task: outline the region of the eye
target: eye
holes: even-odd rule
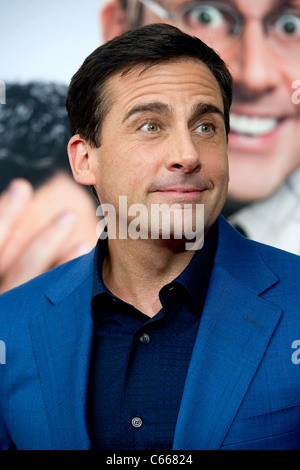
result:
[[[230,15],[225,13],[213,6],[207,5],[200,5],[195,7],[186,13],[185,18],[186,22],[196,27],[204,29],[210,28],[216,30],[229,30],[233,28],[234,19]]]
[[[217,8],[210,6],[203,5],[195,8],[189,13],[189,15],[192,20],[204,25],[208,25],[214,27],[218,27],[222,25],[224,21],[223,15],[222,14]]]
[[[213,125],[206,123],[198,126],[195,130],[199,133],[208,134],[212,132],[214,132],[215,128]]]
[[[141,130],[151,133],[154,133],[159,131],[160,130],[160,126],[156,123],[155,122],[151,122],[151,123],[144,124],[141,128]]]
[[[217,35],[225,36],[229,34],[238,34],[240,27],[239,20],[229,6],[226,3],[226,8],[223,9],[215,6],[203,4],[195,6],[188,10],[183,17],[186,26],[195,29],[195,34],[203,35],[211,31],[213,33]]]
[[[285,36],[288,40],[288,38],[295,39],[295,37],[300,38],[300,13],[299,11],[299,15],[293,14],[285,14],[279,17],[275,23],[273,27],[277,30],[275,31],[281,36]]]

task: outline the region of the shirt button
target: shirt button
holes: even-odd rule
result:
[[[144,344],[146,344],[150,342],[150,338],[148,334],[144,333],[144,334],[140,336],[140,342]]]
[[[133,418],[131,422],[132,426],[136,428],[140,428],[141,427],[143,423],[141,418],[137,417]]]

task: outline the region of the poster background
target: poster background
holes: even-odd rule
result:
[[[45,182],[59,170],[70,171],[66,150],[67,143],[70,138],[65,107],[65,98],[67,87],[71,78],[85,59],[103,40],[100,28],[99,15],[105,0],[12,0],[8,1],[0,0],[1,14],[0,41],[0,80],[8,84],[36,82],[34,89],[25,86],[21,89],[7,89],[7,104],[0,106],[0,156],[0,196],[12,178],[25,177],[37,188]],[[292,63],[283,72],[275,66],[274,74],[280,73],[279,92],[281,85],[283,90],[299,79],[298,73],[300,61]],[[298,91],[294,92],[293,88],[289,88],[290,92],[288,96],[289,104],[293,95],[297,99]],[[240,206],[230,206],[228,210],[223,212],[226,217]],[[294,139],[290,139],[285,150],[284,158],[288,161],[288,146]],[[279,99],[274,109],[277,117],[281,104]],[[50,82],[63,86],[49,87]],[[282,103],[283,111],[291,108]],[[296,73],[290,76],[289,67]],[[255,38],[250,37],[253,44]]]
[[[106,0],[0,0],[1,14],[0,41],[0,79],[6,82],[27,82],[33,80],[52,81],[67,84],[87,55],[102,42],[102,38],[98,20],[101,7]]]

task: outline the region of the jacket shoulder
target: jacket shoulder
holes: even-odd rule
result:
[[[286,297],[286,292],[292,292],[294,297],[299,292],[300,286],[300,256],[257,242],[246,238],[238,232],[224,219],[220,217],[219,222],[219,238],[217,251],[215,259],[215,264],[224,268],[240,283],[245,285],[254,287],[256,292],[262,292],[263,287],[272,286],[279,292]]]
[[[8,325],[15,319],[16,315],[26,315],[27,320],[31,317],[35,316],[36,312],[46,308],[52,303],[51,295],[47,295],[52,292],[56,293],[58,298],[67,296],[71,292],[77,288],[88,276],[92,275],[93,254],[94,250],[92,252],[70,261],[50,270],[35,278],[15,288],[0,295],[0,321],[1,331],[3,331],[4,325]]]
[[[288,262],[300,268],[300,256],[266,244],[249,239],[243,236],[222,217],[219,217],[219,226],[221,230],[221,236],[226,240],[226,246],[223,245],[223,249],[229,248],[238,251],[242,254],[244,259],[251,259],[256,252],[256,256],[261,256],[265,261],[269,261],[272,263],[279,264]]]
[[[299,277],[300,275],[300,256],[271,246],[260,243],[255,241],[249,240],[249,243],[252,244],[259,253],[262,259],[271,267],[272,266],[285,277],[289,277],[295,275]],[[290,270],[293,269],[293,272]]]

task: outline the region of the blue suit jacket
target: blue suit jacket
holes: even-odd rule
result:
[[[291,357],[298,352],[291,348],[295,340],[300,340],[300,261],[299,257],[247,240],[241,236],[219,217],[219,242],[207,296],[188,372],[175,432],[173,448],[178,450],[211,449],[300,449],[300,365]],[[93,251],[87,255],[63,265],[0,297],[0,339],[6,344],[6,365],[0,365],[0,449],[8,449],[14,445],[19,449],[89,449],[91,445],[86,422],[87,386],[93,327],[90,303],[91,296]]]

